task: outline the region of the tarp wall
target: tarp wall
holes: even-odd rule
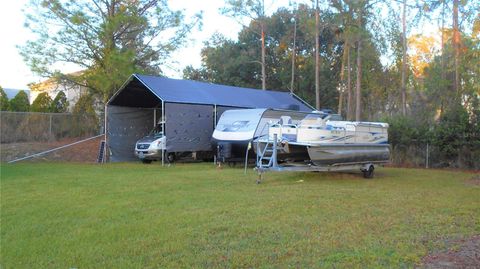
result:
[[[110,158],[110,162],[134,161],[138,160],[134,154],[134,148],[137,140],[147,135],[154,125],[154,110],[142,108],[117,106],[109,105],[107,109],[107,144],[111,153]],[[157,110],[157,119],[161,119],[161,114],[159,114],[159,110]]]
[[[165,103],[166,124],[165,128],[167,140],[167,151],[171,152],[210,151],[211,149],[211,137],[214,127],[213,118],[214,106],[208,105],[184,104],[169,103]]]

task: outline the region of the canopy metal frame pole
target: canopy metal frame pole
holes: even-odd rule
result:
[[[251,144],[253,140],[250,140],[247,145],[245,159],[244,169],[244,173],[245,175],[247,174],[248,158],[249,154],[249,150],[251,146]]]
[[[217,106],[218,105],[214,104],[214,130],[215,130],[217,123]],[[214,157],[213,159],[214,165],[217,165],[217,155],[214,149]]]
[[[153,127],[155,128],[157,123],[157,119],[156,121],[157,116],[156,114],[157,110],[155,107],[153,110],[154,114],[153,112],[154,116],[153,114]]]
[[[103,158],[102,163],[106,163],[106,159],[107,155],[106,150],[107,152],[107,120],[108,110],[107,112],[108,107],[106,103],[105,105],[104,112],[104,138],[105,144],[104,142]]]
[[[162,99],[161,103],[162,107],[161,109],[162,111],[161,116],[162,128],[163,136],[166,138],[165,125],[166,121],[165,116],[165,103]],[[166,165],[164,159],[165,155],[166,139],[165,138],[165,143],[163,147],[162,148],[162,158],[161,156],[162,166]]]

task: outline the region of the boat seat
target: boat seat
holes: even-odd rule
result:
[[[279,124],[282,125],[292,125],[292,120],[290,116],[281,116],[280,121],[279,119]]]

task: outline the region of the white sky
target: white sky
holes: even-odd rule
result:
[[[181,78],[183,68],[188,65],[199,67],[201,63],[200,51],[203,46],[203,42],[209,39],[213,33],[218,32],[232,39],[236,39],[241,27],[236,21],[220,14],[219,9],[224,6],[224,0],[169,0],[170,7],[175,10],[184,9],[186,17],[190,16],[203,10],[203,24],[202,31],[195,30],[191,35],[192,41],[187,43],[185,47],[174,53],[168,63],[168,67],[163,67],[165,73],[168,77],[177,78]],[[33,36],[29,30],[23,27],[25,19],[22,9],[25,7],[29,0],[16,0],[2,3],[0,10],[0,35],[2,39],[0,43],[0,85],[4,88],[28,89],[27,84],[31,82],[37,82],[43,80],[32,74],[28,67],[24,62],[16,46],[25,44],[26,41]],[[288,6],[289,0],[274,0],[275,4],[270,4],[272,10],[280,6]],[[76,71],[74,66],[63,67],[62,71],[69,72]]]
[[[181,78],[183,68],[188,65],[199,67],[201,63],[200,51],[203,46],[203,42],[209,39],[213,33],[218,32],[232,39],[236,39],[238,33],[241,29],[241,25],[236,21],[220,14],[219,9],[224,6],[224,0],[169,0],[170,7],[175,10],[184,8],[186,17],[190,16],[203,10],[203,23],[202,32],[195,29],[191,36],[192,41],[188,42],[185,47],[173,54],[171,58],[163,69],[166,76],[174,78]],[[0,36],[3,38],[0,41],[0,85],[5,88],[28,89],[27,84],[31,82],[40,82],[42,79],[33,75],[22,59],[16,46],[25,44],[27,40],[34,37],[29,30],[23,27],[25,19],[22,10],[30,0],[16,0],[3,3],[0,9]],[[267,14],[272,12],[281,6],[288,6],[292,0],[269,0],[265,1]],[[71,72],[79,70],[74,66],[64,66],[61,71],[67,72]],[[310,0],[297,0],[296,2],[310,3]]]

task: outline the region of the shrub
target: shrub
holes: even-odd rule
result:
[[[30,107],[28,96],[25,92],[26,91],[20,90],[14,98],[10,100],[9,105],[11,107],[9,107],[11,111],[24,112],[29,111]]]
[[[0,111],[8,111],[9,109],[9,101],[7,96],[2,87],[0,85]]]
[[[60,91],[53,100],[51,104],[50,111],[56,113],[62,113],[67,112],[69,104],[69,103],[65,94],[63,91]]]
[[[49,93],[44,92],[42,93],[40,93],[33,102],[30,109],[33,112],[51,112],[50,109],[52,104],[52,100],[48,94]]]
[[[81,96],[75,105],[73,109],[73,116],[78,119],[79,122],[82,122],[82,126],[76,126],[75,131],[76,135],[81,136],[93,135],[92,130],[96,133],[98,133],[99,125],[99,121],[94,108],[93,103],[93,99],[91,95],[87,94]]]

